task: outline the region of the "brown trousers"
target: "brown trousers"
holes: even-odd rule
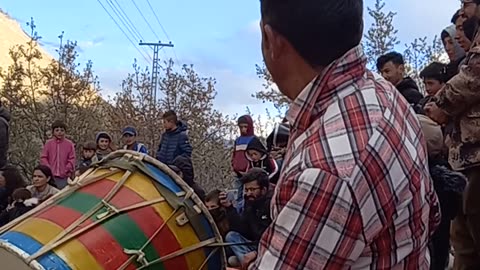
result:
[[[468,179],[467,185],[463,195],[463,205],[462,213],[457,216],[452,223],[451,234],[451,240],[455,253],[454,270],[480,270],[480,167],[475,167],[464,172]]]

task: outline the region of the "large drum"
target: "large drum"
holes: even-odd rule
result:
[[[225,269],[225,256],[218,230],[208,211],[192,189],[166,166],[150,157],[132,151],[117,151],[108,156],[70,184],[70,186],[28,213],[0,229],[0,269],[5,270],[57,269],[61,270],[74,269],[88,270],[103,269],[172,269],[176,270],[189,269]]]

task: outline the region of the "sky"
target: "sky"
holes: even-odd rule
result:
[[[149,0],[160,22],[161,26],[150,9],[147,0],[116,0],[147,42],[170,41],[174,44],[174,48],[163,48],[160,54],[161,59],[172,58],[182,64],[193,64],[198,73],[206,77],[214,77],[217,81],[215,107],[226,114],[243,114],[248,106],[254,114],[264,114],[266,109],[272,110],[272,106],[255,99],[251,95],[262,88],[262,80],[255,75],[255,65],[262,62],[260,46],[260,32],[258,24],[260,16],[258,0],[244,0],[240,1],[220,0],[199,1],[195,0]],[[26,28],[26,23],[33,16],[45,48],[53,54],[59,43],[58,36],[64,30],[66,39],[77,41],[79,45],[80,61],[93,60],[95,73],[99,76],[104,96],[112,95],[119,90],[121,81],[132,68],[133,59],[137,58],[141,65],[151,65],[150,61],[146,61],[118,28],[99,3],[100,2],[113,14],[108,3],[115,3],[115,0],[88,0],[76,1],[54,0],[11,0],[0,3],[0,8],[17,20]],[[439,35],[442,29],[447,26],[455,10],[459,8],[459,0],[445,0],[440,2],[436,0],[387,0],[386,9],[397,13],[394,22],[402,45],[418,37]],[[365,11],[365,27],[367,30],[372,22]],[[365,0],[365,6],[374,6],[374,0]],[[150,25],[149,27],[134,4],[136,4]],[[141,48],[147,52],[153,54],[149,48]]]

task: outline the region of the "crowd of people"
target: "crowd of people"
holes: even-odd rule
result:
[[[381,76],[366,69],[366,58],[360,44],[363,28],[363,4],[361,0],[291,1],[284,2],[261,0],[262,51],[267,68],[282,93],[293,101],[283,122],[277,125],[265,142],[255,135],[252,118],[246,114],[238,119],[239,136],[235,141],[232,157],[233,193],[223,187],[207,192],[195,181],[186,124],[178,119],[174,111],[166,112],[163,116],[165,130],[155,157],[168,166],[190,185],[205,203],[225,240],[229,245],[226,249],[229,266],[256,269],[445,269],[453,252],[455,269],[480,269],[480,203],[477,195],[480,191],[480,93],[480,45],[477,32],[480,15],[480,0],[464,0],[448,26],[441,33],[442,42],[449,59],[448,64],[433,61],[419,73],[427,93],[422,93],[416,81],[406,75],[404,57],[396,51],[378,57],[376,66]],[[84,142],[81,158],[76,162],[74,143],[65,138],[66,126],[58,120],[52,124],[52,139],[46,142],[30,185],[26,185],[17,169],[7,164],[6,154],[9,114],[0,104],[0,137],[0,160],[0,223],[4,224],[24,213],[68,184],[68,178],[82,173],[94,163],[116,149],[111,135],[104,132],[97,133],[96,142]],[[135,127],[126,127],[122,133],[123,148],[148,154],[147,147],[138,140]],[[311,42],[315,36],[328,37],[330,42]]]
[[[274,131],[267,139],[268,145],[264,145],[261,138],[254,135],[254,124],[252,118],[248,115],[242,116],[238,120],[240,135],[235,141],[232,157],[232,167],[233,181],[236,192],[228,194],[215,190],[207,194],[201,186],[195,179],[191,157],[192,149],[187,133],[187,125],[178,119],[175,111],[168,111],[163,114],[163,125],[165,129],[155,155],[156,159],[167,165],[187,183],[206,204],[219,224],[225,224],[223,217],[217,213],[220,206],[228,206],[229,212],[225,217],[231,217],[240,221],[245,207],[250,218],[259,214],[251,211],[250,202],[254,202],[258,206],[258,200],[262,201],[263,212],[257,221],[261,221],[259,225],[253,225],[255,232],[252,236],[247,228],[233,231],[220,226],[226,241],[238,242],[248,238],[257,241],[270,221],[268,209],[273,188],[269,185],[276,183],[279,177],[279,170],[288,139],[288,125],[282,124],[283,129]],[[52,137],[45,142],[39,158],[39,164],[32,173],[32,181],[26,181],[16,167],[7,163],[9,117],[2,117],[9,114],[6,109],[0,105],[0,118],[4,119],[4,133],[2,133],[2,142],[6,142],[0,154],[3,159],[0,169],[0,226],[4,225],[46,200],[67,186],[69,180],[81,175],[89,169],[92,165],[117,149],[112,136],[106,132],[100,132],[96,134],[95,141],[88,141],[81,144],[81,156],[76,158],[76,145],[66,137],[67,127],[63,121],[54,121],[51,126]],[[147,146],[137,140],[137,129],[131,126],[127,126],[121,132],[122,149],[148,154]],[[241,256],[242,252],[234,252],[231,257]],[[239,260],[233,259],[233,265],[239,265]],[[236,251],[240,248],[252,247],[238,245]],[[236,210],[230,211],[230,206]],[[267,192],[271,196],[266,198]],[[246,206],[243,198],[247,200]]]

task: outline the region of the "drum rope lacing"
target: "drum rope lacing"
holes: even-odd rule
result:
[[[132,173],[131,171],[126,171],[121,178],[109,192],[100,203],[97,204],[80,218],[66,228],[63,232],[58,235],[53,239],[46,244],[36,252],[27,258],[27,263],[29,263],[57,247],[83,232],[88,228],[89,230],[93,226],[88,226],[77,231],[73,235],[68,235],[87,220],[91,218],[94,214],[106,206],[105,203],[112,199],[114,196],[126,182]],[[104,218],[96,221],[94,225],[98,225],[98,223],[106,220],[108,218]]]
[[[77,190],[82,187],[99,180],[113,175],[122,171],[119,169],[114,169],[105,173],[85,178],[81,185],[79,184],[72,188],[60,193],[57,193],[45,201],[41,204],[15,220],[6,225],[0,230],[0,234],[2,234],[16,226],[20,226],[29,218],[37,214],[37,215],[42,213],[42,211],[46,211],[51,204],[58,200],[60,200],[75,192]]]
[[[151,266],[182,255],[192,252],[201,248],[206,247],[216,242],[216,238],[211,238],[200,242],[185,248],[181,249],[157,259],[149,262],[146,260],[144,250],[162,230],[167,224],[180,210],[185,208],[184,203],[186,201],[194,194],[192,189],[183,197],[183,202],[179,204],[179,205],[162,224],[152,235],[144,244],[140,249],[136,250],[124,249],[124,252],[129,255],[133,255],[117,270],[124,270],[128,268],[132,261],[135,260],[143,266],[136,269],[141,270],[147,268]],[[214,253],[219,248],[217,248],[209,254],[202,263],[199,269],[202,269]]]
[[[122,213],[155,204],[168,201],[163,197],[148,201],[143,202],[119,209],[108,202],[115,196],[125,183],[133,172],[127,169],[121,178],[110,192],[96,205],[75,222],[36,252],[25,260],[30,264],[35,260],[49,252],[111,218]],[[117,269],[126,269],[134,259],[141,265],[139,270],[194,251],[206,247],[212,247],[213,249],[202,263],[198,269],[201,270],[215,253],[219,251],[221,246],[216,243],[218,239],[214,237],[200,242],[191,246],[183,248],[148,263],[144,250],[161,231],[165,226],[181,209],[185,209],[185,203],[194,193],[191,188],[189,191],[183,194],[177,194],[175,195],[183,197],[183,201],[179,204],[171,214],[149,239],[144,244],[139,250],[124,249],[125,254],[132,256],[125,262],[125,266]],[[87,176],[81,179],[77,178],[72,181],[68,181],[71,188],[66,191],[56,194],[41,204],[45,207],[34,209],[16,221],[2,228],[0,234],[19,224],[23,224],[28,218],[48,208],[51,204],[72,194],[80,188],[88,185],[123,171],[116,167],[110,168],[108,172],[97,175],[87,175],[95,170],[92,168],[85,173]],[[87,220],[104,207],[107,211],[96,215],[97,220],[80,229],[75,230]],[[128,153],[128,157],[141,160],[143,157],[133,156]]]

